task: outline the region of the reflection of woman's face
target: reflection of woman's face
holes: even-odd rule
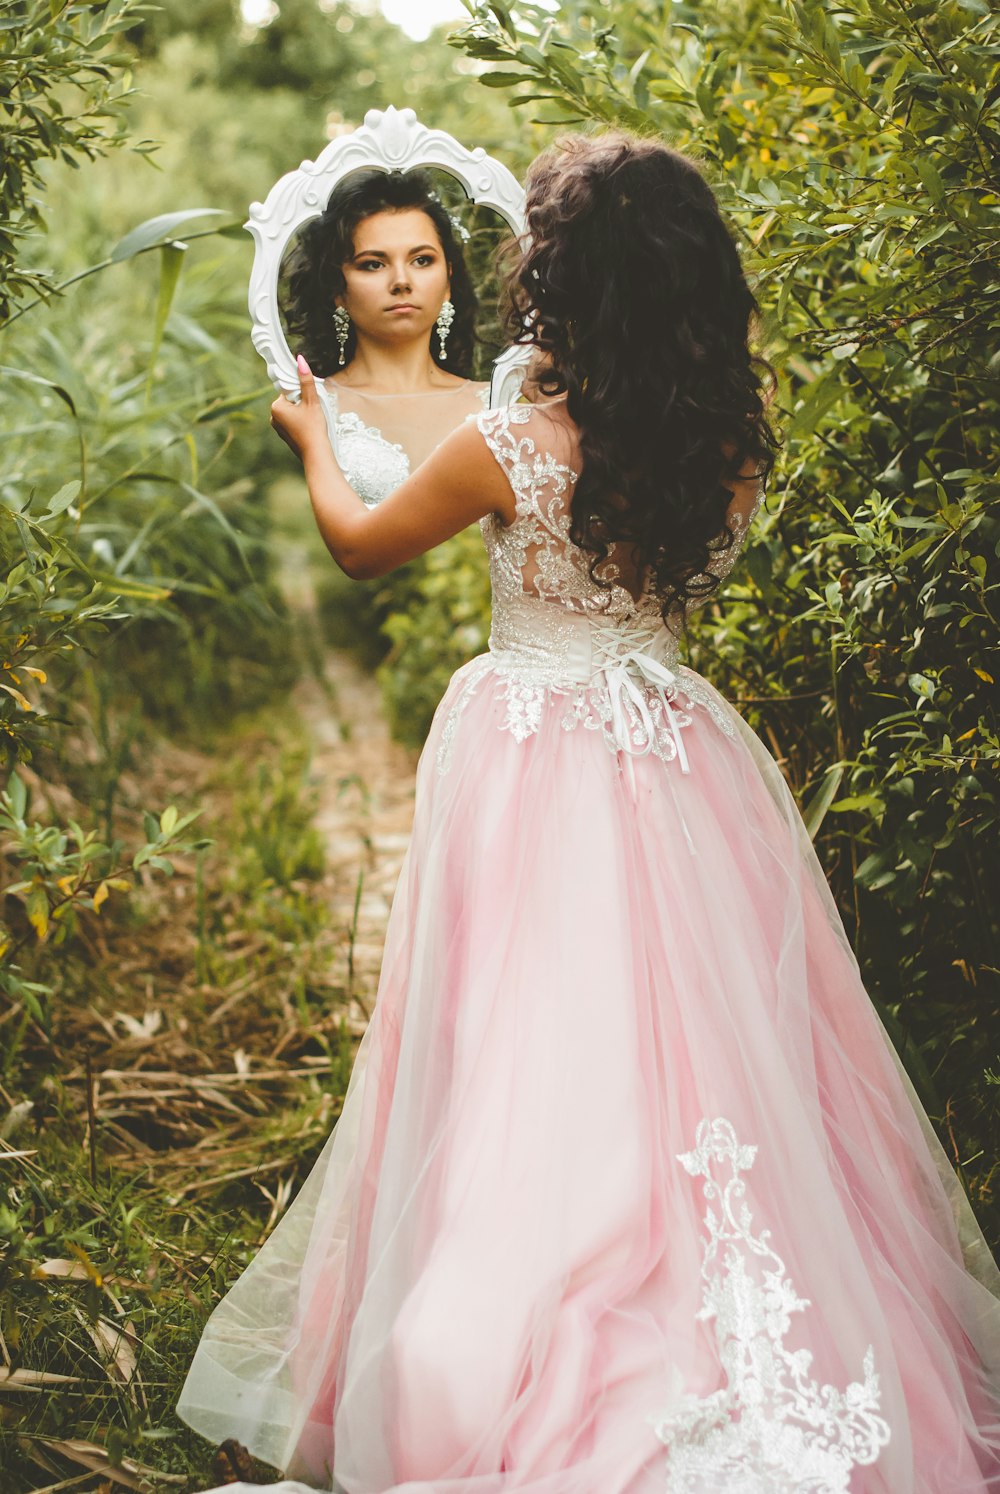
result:
[[[354,232],[354,256],[342,265],[346,291],[336,302],[346,306],[360,338],[367,336],[379,342],[405,341],[428,336],[450,291],[449,270],[433,219],[420,209],[381,211],[364,218]]]

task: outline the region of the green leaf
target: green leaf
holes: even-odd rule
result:
[[[23,821],[27,804],[27,788],[16,772],[12,772],[7,787],[13,813],[17,820]]]
[[[489,9],[499,22],[503,29],[513,42],[517,40],[517,34],[513,24],[510,12],[506,5],[502,4],[500,0],[490,0]]]
[[[770,549],[766,544],[755,544],[748,549],[744,557],[743,563],[752,580],[762,592],[766,592],[772,581],[773,565]]]
[[[530,79],[533,75],[525,71],[520,73],[507,70],[498,70],[481,74],[478,80],[481,85],[492,88],[503,88],[515,85]]]
[[[819,788],[803,811],[803,820],[810,838],[814,841],[828,811],[833,803],[843,778],[845,770],[844,764],[835,764],[827,771]]]
[[[876,891],[892,883],[897,877],[896,862],[897,853],[894,846],[887,846],[869,855],[858,868],[855,877],[857,883],[871,891]]]
[[[64,401],[75,416],[77,412],[75,403],[72,396],[63,386],[32,372],[0,364],[0,376],[20,379],[52,390]]]
[[[830,805],[830,813],[839,813],[854,810],[868,810],[873,817],[879,817],[885,810],[885,801],[880,795],[873,793],[848,796]]]
[[[66,484],[50,499],[45,512],[45,516],[53,516],[62,512],[71,505],[81,490],[81,482],[77,479]]]
[[[240,411],[266,397],[273,400],[275,388],[269,383],[261,386],[251,392],[217,400],[199,412],[194,418],[196,424],[206,423]]]
[[[146,386],[147,398],[151,389],[156,362],[184,258],[186,247],[176,243],[169,243],[160,248],[161,261],[160,278]]]
[[[739,155],[740,146],[735,134],[726,121],[720,118],[717,122],[716,129],[719,145],[726,160],[730,160]]]
[[[921,673],[911,673],[908,678],[908,683],[911,690],[920,697],[932,699],[935,693],[937,685],[936,681]]]
[[[139,224],[121,239],[111,251],[110,260],[115,264],[173,239],[184,225],[211,217],[229,217],[223,209],[201,208],[158,215]]]
[[[938,205],[945,205],[945,189],[941,178],[935,166],[925,157],[918,157],[915,164],[921,179],[932,201]]]

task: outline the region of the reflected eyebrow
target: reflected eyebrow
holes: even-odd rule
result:
[[[375,249],[360,251],[353,256],[353,260],[372,257],[388,258],[386,251]],[[437,247],[429,244],[421,244],[407,251],[410,254],[414,254],[427,251],[438,252]]]

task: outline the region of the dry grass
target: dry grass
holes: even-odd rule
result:
[[[318,788],[309,776],[308,729],[291,706],[246,724],[201,751],[156,741],[141,776],[123,783],[117,833],[130,840],[140,805],[205,806],[199,829],[215,843],[177,866],[173,879],[149,877],[132,903],[88,917],[59,955],[58,989],[48,1034],[33,1024],[1,1083],[0,1168],[9,1188],[4,1216],[3,1315],[0,1321],[0,1443],[9,1490],[197,1488],[214,1481],[209,1452],[172,1418],[172,1405],[205,1313],[278,1218],[336,1120],[371,998],[372,973],[349,990],[357,929],[330,911],[355,906],[354,889],[342,865],[331,869],[314,826]],[[58,809],[85,817],[80,804]]]

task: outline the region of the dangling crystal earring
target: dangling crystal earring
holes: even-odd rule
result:
[[[436,322],[436,327],[440,341],[440,358],[442,362],[447,360],[446,342],[455,314],[454,306],[450,299],[445,299]]]
[[[346,308],[337,305],[333,313],[333,321],[337,340],[339,347],[339,366],[345,366],[345,352],[351,320]]]

